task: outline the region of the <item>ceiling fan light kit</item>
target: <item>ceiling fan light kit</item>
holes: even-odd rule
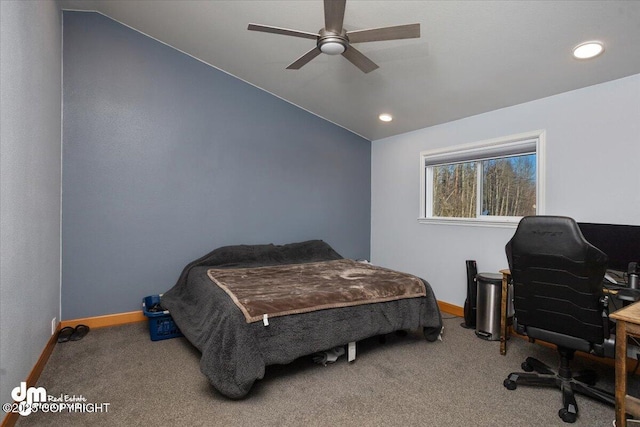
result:
[[[336,55],[341,54],[346,50],[346,46],[343,44],[337,41],[328,41],[330,42],[323,43],[320,47],[321,52],[330,55]]]
[[[335,55],[342,54],[346,49],[348,44],[348,40],[343,30],[343,34],[339,35],[327,32],[324,28],[320,30],[317,45],[321,52],[330,55]]]
[[[378,65],[352,46],[351,43],[359,43],[376,41],[393,40],[420,37],[420,24],[412,24],[352,31],[345,31],[343,27],[346,0],[324,0],[325,27],[320,30],[317,34],[295,30],[259,24],[248,24],[248,30],[312,39],[316,39],[316,46],[289,65],[286,69],[299,69],[321,53],[332,55],[342,55],[363,72],[368,73],[378,68]]]

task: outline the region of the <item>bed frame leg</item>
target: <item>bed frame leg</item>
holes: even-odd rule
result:
[[[356,356],[356,343],[355,341],[353,342],[349,342],[348,345],[348,362],[352,362],[355,360]]]

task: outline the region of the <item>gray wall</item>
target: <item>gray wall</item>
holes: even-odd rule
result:
[[[57,4],[51,1],[28,2],[22,1],[0,1],[0,243],[0,403],[11,402],[10,390],[25,380],[38,359],[51,335],[51,322],[54,317],[60,319],[60,203],[61,121],[61,14]]]
[[[62,317],[68,319],[138,310],[143,296],[169,290],[185,264],[217,247],[230,244],[283,243],[319,238],[328,242],[345,257],[369,258],[370,236],[370,142],[101,15],[94,13],[64,12],[64,81]]]
[[[462,307],[466,293],[465,259],[476,259],[481,271],[497,271],[508,266],[503,248],[516,229],[481,226],[418,224],[420,175],[419,160],[420,151],[447,146],[452,146],[542,129],[546,130],[546,214],[571,216],[579,221],[630,224],[640,225],[640,170],[638,166],[640,157],[640,74],[594,86],[381,140],[372,142],[372,261],[424,277],[432,284],[437,298]]]

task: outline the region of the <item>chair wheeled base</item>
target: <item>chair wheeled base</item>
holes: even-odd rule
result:
[[[557,347],[561,357],[560,366],[557,373],[548,366],[535,358],[529,357],[522,363],[521,368],[526,372],[520,373],[510,373],[503,383],[504,387],[510,390],[514,390],[520,385],[543,387],[558,387],[562,392],[563,408],[559,410],[558,415],[564,422],[571,423],[577,421],[578,409],[574,393],[578,393],[615,407],[615,396],[611,393],[595,387],[596,375],[594,371],[589,370],[581,371],[573,375],[569,366],[570,362],[573,358],[575,350]]]

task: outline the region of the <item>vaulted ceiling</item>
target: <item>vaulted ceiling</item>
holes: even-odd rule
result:
[[[262,1],[146,0],[62,0],[64,9],[97,11],[268,92],[371,140],[378,139],[640,73],[640,1],[381,1],[347,0],[344,22],[345,30],[353,30],[416,23],[421,25],[421,37],[417,39],[372,42],[353,45],[378,65],[378,69],[366,74],[341,56],[320,55],[299,70],[286,70],[288,65],[315,46],[315,40],[248,31],[248,23],[264,24],[315,33],[324,26],[323,0]],[[593,60],[575,60],[571,50],[582,42],[595,39],[604,42],[606,52]],[[395,119],[387,124],[379,121],[378,114],[391,113]]]

